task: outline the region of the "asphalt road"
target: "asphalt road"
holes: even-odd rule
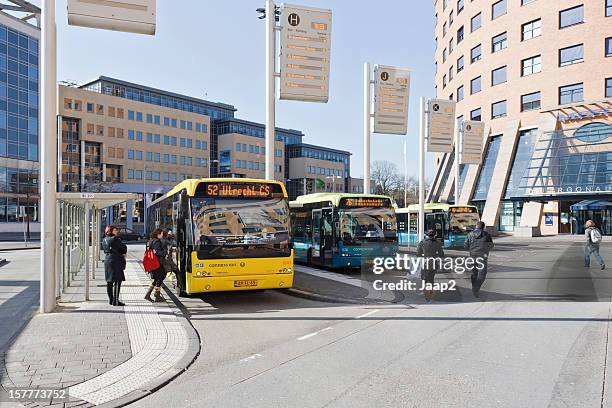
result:
[[[582,244],[563,240],[536,240],[527,245],[516,240],[500,243],[491,257],[490,272],[480,300],[473,299],[465,276],[439,276],[440,280],[459,278],[459,291],[436,296],[434,303],[424,303],[419,293],[407,293],[403,303],[366,305],[322,303],[295,297],[281,292],[214,294],[182,300],[202,340],[202,352],[190,369],[166,386],[131,406],[202,407],[577,407],[612,406],[610,376],[607,364],[610,347],[608,341],[612,286],[611,271],[582,267]]]

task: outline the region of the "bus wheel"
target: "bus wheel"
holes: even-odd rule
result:
[[[307,253],[307,266],[311,267],[312,265],[312,251],[310,248]]]

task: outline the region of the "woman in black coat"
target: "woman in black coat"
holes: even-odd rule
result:
[[[125,304],[119,300],[120,289],[122,281],[125,281],[125,277],[124,270],[126,266],[126,260],[125,255],[127,252],[127,247],[117,235],[118,229],[113,226],[107,226],[105,230],[105,237],[102,242],[103,249],[106,256],[104,264],[105,268],[105,277],[107,284],[107,292],[109,299],[109,304],[116,306],[124,306]]]
[[[166,261],[167,251],[167,247],[162,240],[164,234],[162,229],[157,228],[150,235],[149,247],[156,255],[159,261],[160,267],[157,269],[150,272],[150,276],[152,280],[151,284],[145,295],[145,300],[159,302],[166,300],[161,296],[161,286],[166,275],[166,270],[164,266]],[[151,297],[153,290],[155,297],[154,301]]]

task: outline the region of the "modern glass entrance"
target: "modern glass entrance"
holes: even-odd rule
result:
[[[601,230],[604,235],[612,235],[612,202],[595,200],[585,200],[571,206],[571,210],[572,230],[574,234],[584,234],[585,230],[584,224],[585,224],[587,220],[593,220]]]

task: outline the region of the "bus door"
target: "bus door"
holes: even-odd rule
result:
[[[424,228],[425,234],[428,230],[432,229],[436,231],[436,237],[443,242],[445,238],[444,230],[445,220],[445,214],[442,212],[438,212],[434,213],[427,213],[425,223],[425,230]],[[423,237],[419,238],[423,240]]]
[[[321,216],[321,244],[320,253],[321,263],[325,265],[331,265],[332,261],[333,249],[334,245],[333,238],[333,208],[323,208]]]
[[[312,259],[318,259],[320,256],[321,231],[322,209],[313,209],[312,214],[312,242],[311,249],[312,247],[311,253]]]

